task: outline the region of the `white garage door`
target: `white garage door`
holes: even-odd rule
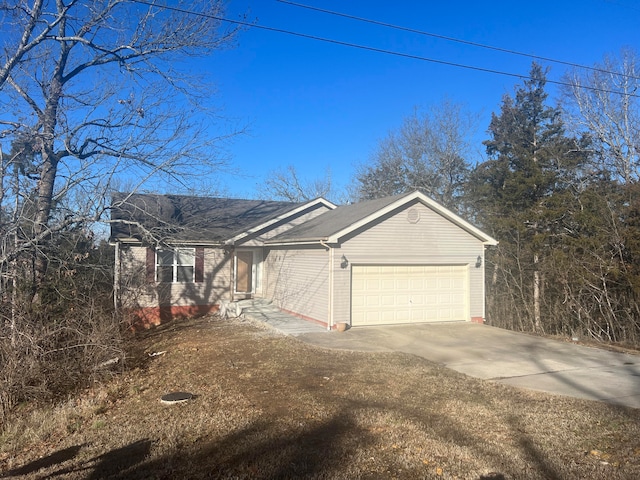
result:
[[[469,294],[468,267],[464,265],[422,266],[361,266],[353,265],[352,270],[352,326],[469,320]]]

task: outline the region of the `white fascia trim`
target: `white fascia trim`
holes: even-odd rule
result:
[[[326,247],[327,239],[297,239],[295,240],[286,240],[271,242],[265,242],[265,247],[282,246],[286,246],[309,245],[320,245]]]
[[[192,246],[223,247],[225,243],[219,242],[193,241],[190,240],[186,240],[182,241],[170,241],[164,242],[168,245],[183,246]]]
[[[417,199],[440,215],[457,225],[479,239],[485,245],[498,245],[497,241],[441,205],[420,192],[415,191],[399,199],[395,202],[336,233],[327,239],[327,243],[339,243],[339,239],[349,233],[406,204]]]
[[[336,205],[321,197],[304,204],[296,208],[257,226],[241,233],[230,239],[224,242],[227,245],[232,245],[243,238],[270,226],[288,217],[296,214],[315,205],[323,205],[332,210],[338,207]]]
[[[173,241],[169,240],[163,243],[169,245],[180,247],[181,246],[192,246],[215,247],[224,247],[224,243],[220,242],[194,241],[187,240],[181,241]],[[113,240],[109,244],[114,245],[117,243],[129,245],[137,245],[135,246],[143,245],[144,242],[138,239],[134,238],[121,238]]]

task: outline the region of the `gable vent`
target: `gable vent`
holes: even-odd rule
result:
[[[420,214],[419,210],[415,208],[412,208],[407,211],[407,220],[408,222],[413,224],[417,223],[420,219]]]

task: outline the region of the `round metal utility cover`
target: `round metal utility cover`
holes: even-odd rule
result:
[[[167,394],[163,395],[161,398],[162,403],[168,404],[172,404],[185,402],[193,398],[193,394],[186,392],[174,392]]]

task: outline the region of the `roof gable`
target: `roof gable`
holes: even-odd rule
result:
[[[226,241],[227,244],[237,244],[250,237],[269,230],[276,226],[280,225],[296,215],[301,214],[317,207],[324,207],[330,210],[337,208],[336,205],[322,198],[318,198],[306,203],[296,204],[296,207],[281,214],[267,219],[263,222],[250,228],[244,230]]]
[[[418,191],[405,194],[382,198],[339,207],[334,210],[325,213],[276,237],[266,243],[273,244],[306,243],[316,242],[339,243],[341,239],[356,230],[365,227],[391,212],[413,202],[418,201],[459,227],[471,234],[486,245],[497,245],[497,241],[438,203]]]

